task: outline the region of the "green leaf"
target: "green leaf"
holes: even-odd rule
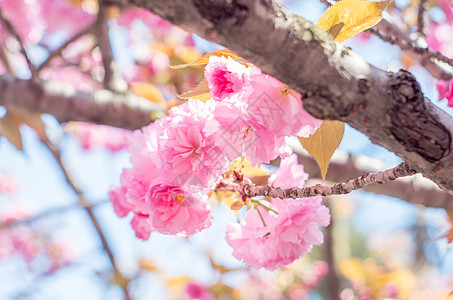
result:
[[[338,147],[342,139],[344,132],[344,123],[339,121],[326,120],[322,124],[314,134],[306,138],[299,137],[301,144],[316,161],[321,171],[322,178],[325,179],[325,178],[330,160],[333,154]]]

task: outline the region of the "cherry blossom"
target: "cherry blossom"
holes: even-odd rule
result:
[[[220,101],[242,91],[249,79],[250,71],[251,69],[239,64],[230,57],[226,58],[224,57],[210,56],[208,65],[206,66],[204,74],[209,86],[212,99]]]
[[[203,196],[202,198],[198,198],[192,194],[188,194],[180,188],[176,186],[171,186],[159,184],[152,187],[146,195],[146,203],[149,210],[151,223],[156,230],[164,234],[191,235],[211,225],[211,216],[207,202],[207,196]]]
[[[302,256],[311,252],[313,245],[320,245],[323,241],[323,235],[318,226],[328,226],[330,221],[329,209],[321,204],[322,198],[318,196],[309,198],[291,199],[272,199],[271,210],[259,205],[248,212],[244,221],[246,225],[228,224],[226,240],[233,249],[233,255],[253,267],[258,268],[263,267],[270,270],[275,270],[281,266],[292,262]],[[304,183],[307,177],[300,168],[294,155],[282,161],[283,169],[294,170],[296,175],[292,179],[289,172],[278,172],[271,180],[274,185],[278,186],[279,181],[286,185],[286,180],[293,184]]]

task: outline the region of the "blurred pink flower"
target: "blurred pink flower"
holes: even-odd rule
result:
[[[65,33],[70,37],[71,37],[95,21],[96,15],[89,13],[65,0],[39,0],[41,7],[41,13],[42,17],[46,22],[47,26],[46,30],[50,32],[61,31]]]
[[[43,21],[40,14],[40,6],[36,0],[2,0],[0,3],[0,9],[5,18],[11,23],[17,33],[25,44],[35,44],[39,42],[44,32]],[[0,22],[0,44],[3,44],[6,39],[10,34],[3,22]]]
[[[188,296],[192,299],[209,300],[213,300],[215,299],[213,295],[203,286],[200,284],[191,282],[187,284],[186,288],[186,292]]]
[[[137,20],[141,20],[146,26],[152,29],[157,30],[164,34],[174,27],[174,25],[164,20],[163,19],[147,10],[138,8],[131,8],[121,13],[118,19],[118,24],[127,27],[131,27],[132,23]]]
[[[103,125],[98,125],[89,123],[79,122],[71,122],[65,126],[65,130],[69,133],[74,135],[78,137],[80,141],[83,148],[89,150],[104,147],[108,149],[113,152],[119,151],[126,148],[128,144],[128,140],[130,132],[126,130]]]
[[[212,217],[209,210],[207,200],[207,196],[204,195],[199,198],[191,194],[188,194],[180,188],[176,186],[171,186],[159,184],[152,187],[146,196],[146,201],[150,216],[150,220],[154,228],[161,233],[167,234],[190,235],[210,226]]]
[[[154,229],[149,219],[149,215],[144,215],[138,214],[134,216],[134,217],[131,221],[131,225],[133,229],[135,232],[136,237],[143,240],[148,240],[151,232],[155,230]]]
[[[15,193],[18,189],[18,184],[16,180],[12,177],[8,175],[0,175],[0,194],[2,193],[7,194],[11,194]]]
[[[453,57],[453,12],[450,6],[447,1],[443,0],[438,0],[439,3],[445,14],[446,18],[446,22],[441,24],[435,23],[430,24],[426,38],[428,46],[431,50],[438,51],[449,57]]]
[[[436,87],[438,91],[439,95],[439,100],[446,98],[448,102],[448,107],[453,107],[453,80],[448,81],[440,80],[436,82]]]

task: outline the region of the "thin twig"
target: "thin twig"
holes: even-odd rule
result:
[[[425,22],[427,6],[427,0],[420,0],[418,8],[417,23],[417,31],[421,36],[425,36],[426,32],[426,24]]]
[[[4,228],[22,224],[29,224],[50,216],[59,214],[67,212],[76,209],[88,207],[94,208],[100,205],[110,203],[106,200],[104,201],[100,201],[96,203],[92,204],[88,204],[85,206],[78,204],[73,204],[62,206],[52,208],[36,214],[32,216],[21,219],[14,220],[10,221],[0,224],[0,228]]]
[[[288,198],[298,199],[296,198],[310,197],[320,195],[324,196],[331,195],[338,195],[350,193],[351,191],[356,190],[373,183],[383,183],[394,180],[401,177],[415,175],[417,172],[412,169],[404,162],[391,169],[377,173],[370,173],[344,183],[339,183],[332,186],[327,186],[319,184],[313,186],[302,188],[297,188],[297,187],[286,189],[270,186],[260,186],[243,182],[238,184],[231,184],[219,183],[215,190],[234,191],[239,192],[241,195],[249,197],[262,196],[285,199]]]
[[[438,52],[432,51],[426,48],[419,47],[409,36],[406,32],[397,27],[387,19],[383,18],[375,27],[367,29],[366,31],[377,36],[387,42],[391,42],[392,38],[396,42],[391,44],[400,46],[402,50],[406,52],[410,57],[416,61],[429,72],[430,72],[432,76],[438,79],[449,80],[453,78],[453,73],[445,70],[438,65],[432,58],[442,61],[452,66],[453,66],[451,59]],[[319,0],[323,3],[328,6],[334,5],[337,2],[333,0]],[[385,35],[381,34],[385,32]]]
[[[50,53],[48,57],[37,69],[38,72],[42,70],[44,68],[49,64],[51,60],[57,56],[61,55],[63,50],[72,43],[83,36],[92,32],[93,28],[94,28],[95,22],[93,23],[77,33],[72,37],[55,50]]]
[[[31,73],[31,77],[32,81],[37,82],[38,82],[38,78],[36,70],[36,68],[31,61],[27,54],[25,47],[21,38],[17,32],[14,27],[9,21],[3,14],[1,10],[0,11],[0,19],[5,25],[9,33],[12,34],[19,44],[21,49],[21,52],[24,56]]]
[[[108,33],[109,28],[107,23],[109,18],[109,10],[112,4],[111,1],[101,0],[99,3],[99,11],[96,23],[95,31],[99,48],[101,53],[104,67],[104,88],[115,91],[120,92],[124,91],[122,86],[127,87],[127,83],[122,79],[120,74],[116,67],[113,55],[112,47],[110,41]]]
[[[428,48],[419,47],[413,41],[409,42],[405,40],[400,39],[394,36],[389,36],[384,34],[379,30],[372,28],[367,31],[377,36],[384,41],[390,43],[390,44],[399,46],[403,50],[408,50],[413,52],[424,56],[431,59],[436,59],[443,62],[448,64],[453,67],[453,59],[450,58],[437,51],[433,51]]]
[[[127,289],[127,284],[129,280],[123,276],[119,269],[117,265],[112,251],[108,243],[100,225],[93,211],[93,207],[91,207],[85,198],[82,192],[70,175],[68,170],[62,160],[59,148],[54,146],[50,142],[46,141],[42,141],[44,145],[48,148],[57,162],[59,166],[62,171],[67,182],[78,198],[78,204],[83,207],[90,219],[101,241],[103,248],[108,255],[111,264],[113,268],[115,274],[115,278],[116,282],[120,285],[124,292],[127,299],[130,299]]]

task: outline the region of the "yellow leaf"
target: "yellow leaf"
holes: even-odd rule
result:
[[[164,99],[162,94],[158,88],[154,85],[149,83],[143,82],[139,82],[141,83],[132,83],[130,86],[132,90],[135,94],[148,100],[162,105],[163,107],[167,107],[168,103]]]
[[[242,208],[245,204],[242,200],[240,200],[235,202],[234,202],[230,205],[230,209],[233,210],[238,210]]]
[[[321,171],[322,178],[325,179],[328,167],[329,162],[333,154],[339,145],[342,139],[344,132],[344,123],[339,121],[326,120],[322,124],[320,128],[312,135],[306,138],[299,137],[301,144],[316,161]]]
[[[182,64],[170,66],[170,68],[175,69],[182,69],[191,66],[198,66],[208,64],[210,56],[219,56],[230,57],[233,59],[240,59],[242,58],[233,53],[229,50],[225,48],[214,52],[203,55],[202,57],[196,60],[186,64]]]
[[[26,125],[33,129],[41,140],[45,142],[46,141],[48,140],[47,133],[46,135],[45,125],[42,120],[41,115],[36,113],[31,113],[23,111],[19,111],[21,112],[15,112],[17,118],[21,123]]]
[[[176,277],[168,279],[166,283],[167,288],[172,291],[181,289],[186,286],[187,283],[193,281],[194,281],[191,277],[185,276],[179,276],[181,277]]]
[[[254,167],[252,166],[250,161],[246,159],[243,159],[241,163],[241,170],[240,170],[242,174],[248,177],[267,176],[269,176],[269,172],[268,172],[263,169],[259,167]]]
[[[324,14],[318,19],[317,26],[326,31],[328,31],[341,23],[345,23],[335,38],[335,41],[342,42],[359,33],[360,32],[372,27],[381,21],[383,11],[390,2],[390,0],[378,2],[367,1],[363,0],[343,0],[328,8]]]
[[[198,99],[204,102],[205,102],[211,98],[210,94],[210,90],[206,79],[202,79],[197,85],[195,88],[178,96],[179,98],[186,99]]]
[[[8,110],[5,116],[1,119],[0,120],[0,135],[2,135],[13,145],[19,150],[22,151],[23,147],[21,135],[19,128],[21,124],[20,120],[12,113]]]

